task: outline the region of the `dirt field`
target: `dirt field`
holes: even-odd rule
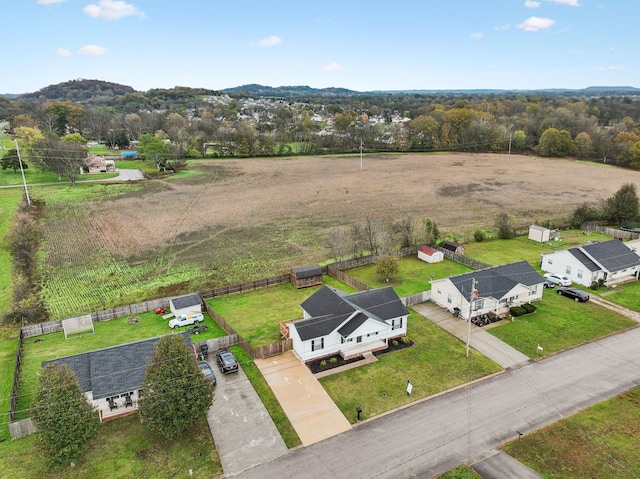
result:
[[[455,233],[461,239],[469,238],[475,229],[494,229],[495,215],[501,211],[513,215],[523,228],[533,223],[546,221],[563,222],[583,202],[595,203],[613,194],[625,182],[640,183],[640,173],[592,163],[512,155],[476,154],[439,154],[435,155],[365,155],[361,172],[359,157],[272,159],[208,161],[190,164],[199,173],[178,179],[148,181],[142,188],[124,195],[72,206],[49,225],[47,237],[53,271],[84,263],[88,269],[98,261],[112,266],[98,277],[82,276],[82,282],[103,281],[106,295],[100,303],[107,304],[177,291],[198,289],[281,273],[291,267],[325,259],[327,230],[332,226],[352,224],[373,213],[394,217],[429,218],[436,222],[441,231]],[[118,276],[129,285],[125,291],[119,291],[118,281],[104,282],[103,275]],[[68,269],[63,276],[55,274],[52,279],[68,276]]]

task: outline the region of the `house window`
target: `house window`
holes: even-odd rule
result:
[[[346,341],[344,337],[341,337],[341,344],[344,344]]]
[[[484,306],[484,299],[482,298],[480,299],[478,299],[473,302],[473,310],[476,311],[483,308]]]
[[[553,260],[552,259],[548,259],[548,264],[551,264],[549,265],[553,264]]]
[[[447,302],[451,304],[452,302],[452,295],[449,293],[447,297]]]
[[[571,267],[572,266],[568,265],[566,266],[566,270],[565,270],[567,275],[571,274]]]
[[[392,330],[394,330],[402,328],[402,318],[398,319],[400,320],[393,319],[395,320],[392,320]]]
[[[314,351],[320,350],[324,348],[324,338],[319,338],[321,339],[316,339],[312,340],[311,345],[311,350]]]
[[[582,278],[583,276],[583,270],[578,270],[577,275],[578,278]]]

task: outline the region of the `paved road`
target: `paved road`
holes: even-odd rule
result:
[[[603,339],[507,372],[376,419],[366,421],[352,430],[305,448],[298,449],[273,461],[248,470],[238,476],[244,479],[272,477],[309,479],[316,478],[428,478],[444,472],[462,463],[474,464],[505,442],[516,439],[519,431],[526,434],[620,393],[640,385],[640,327],[630,331]]]

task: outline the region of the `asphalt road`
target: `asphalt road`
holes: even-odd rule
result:
[[[475,463],[505,442],[516,439],[519,432],[526,434],[620,393],[640,385],[640,327],[630,331],[579,347],[397,411],[382,417],[365,422],[349,431],[308,447],[295,450],[269,463],[263,464],[236,476],[244,479],[269,477],[307,479],[318,478],[429,478],[449,470],[462,463]]]

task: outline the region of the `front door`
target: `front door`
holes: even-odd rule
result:
[[[358,336],[357,339],[357,343],[361,343],[362,341],[362,336]]]

